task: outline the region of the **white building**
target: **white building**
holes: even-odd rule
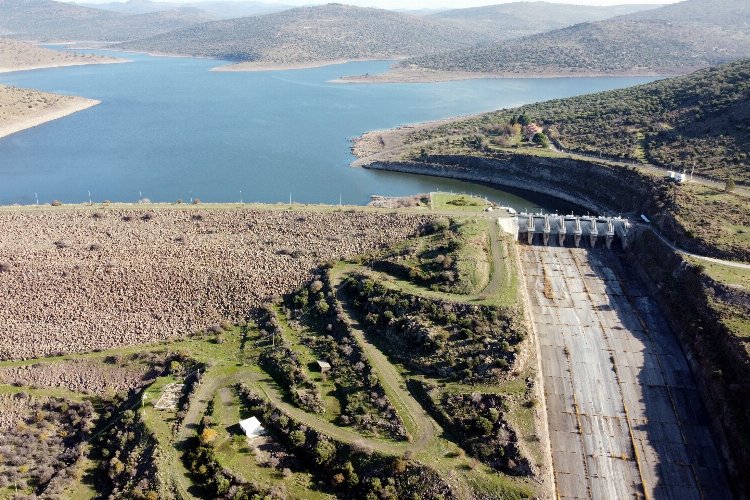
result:
[[[261,436],[265,434],[265,431],[260,422],[256,417],[250,417],[250,418],[243,420],[239,422],[240,427],[242,428],[248,438],[253,438]]]

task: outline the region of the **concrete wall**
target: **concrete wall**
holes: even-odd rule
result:
[[[633,168],[612,166],[604,163],[564,158],[548,158],[530,155],[501,153],[488,158],[461,156],[431,156],[425,161],[377,163],[367,165],[366,168],[438,176],[485,183],[527,190],[553,196],[581,206],[597,214],[633,213],[654,212],[658,211],[659,188],[663,182],[646,176]]]
[[[643,231],[625,255],[658,302],[673,330],[677,335],[684,350],[711,418],[716,439],[728,464],[738,498],[747,498],[750,493],[750,437],[750,364],[745,347],[719,320],[718,313],[711,305],[710,296],[731,293],[730,302],[741,301],[745,308],[750,302],[750,295],[743,291],[728,290],[691,266],[649,231]]]

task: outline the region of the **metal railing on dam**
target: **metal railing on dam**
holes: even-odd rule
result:
[[[620,217],[586,216],[547,214],[539,213],[533,214],[521,213],[516,216],[519,240],[531,244],[537,243],[545,246],[554,245],[563,247],[567,245],[578,248],[584,243],[595,249],[600,239],[609,250],[615,238],[619,240],[623,248],[627,248],[628,240],[632,225],[628,220]]]

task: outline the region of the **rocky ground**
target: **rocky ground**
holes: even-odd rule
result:
[[[32,398],[26,395],[14,394],[0,394],[0,408],[3,408],[0,412],[0,433],[14,427],[27,416],[33,403]]]
[[[235,321],[246,317],[251,309],[269,297],[292,291],[309,277],[309,272],[318,262],[362,253],[412,235],[430,217],[419,215],[354,212],[210,209],[107,209],[73,210],[55,207],[36,210],[0,210],[0,355],[0,359],[30,358],[64,352],[79,352],[172,339],[205,329],[223,320]]]
[[[10,367],[0,369],[0,382],[13,385],[49,388],[62,388],[81,393],[101,395],[113,394],[127,391],[144,385],[151,381],[147,379],[147,371],[145,367],[136,368],[132,367],[105,366],[100,363],[81,360],[76,360],[71,362],[48,364],[40,364]]]

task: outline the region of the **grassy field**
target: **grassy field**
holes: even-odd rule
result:
[[[482,212],[489,204],[486,200],[469,194],[457,193],[433,192],[431,195],[431,209],[439,211]]]
[[[750,270],[735,267],[731,267],[701,259],[686,257],[686,259],[694,265],[701,266],[705,273],[717,282],[730,286],[739,287],[746,291],[750,291]]]

